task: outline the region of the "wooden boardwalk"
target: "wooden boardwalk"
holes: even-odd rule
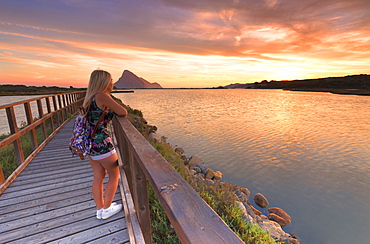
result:
[[[0,243],[120,243],[130,243],[124,210],[107,220],[98,220],[95,216],[95,205],[92,197],[91,186],[93,175],[88,160],[81,161],[77,156],[72,158],[68,146],[69,139],[71,135],[73,120],[71,120],[41,151],[29,164],[14,181],[3,193],[0,197]],[[121,203],[121,197],[118,190],[114,201]]]

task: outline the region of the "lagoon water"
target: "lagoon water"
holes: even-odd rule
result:
[[[292,223],[283,229],[288,232],[297,234],[303,244],[345,244],[349,243],[370,244],[370,97],[306,92],[294,92],[278,90],[251,90],[239,89],[227,90],[195,89],[187,90],[183,89],[171,90],[137,90],[133,93],[122,93],[114,95],[133,108],[140,109],[149,123],[158,127],[158,134],[167,136],[170,143],[184,148],[186,156],[198,155],[214,170],[222,171],[224,181],[251,189],[251,202],[255,193],[260,192],[268,198],[271,207],[276,206],[285,210],[292,218]],[[33,98],[38,96],[0,97],[0,105]],[[1,111],[0,133],[8,132],[5,111]],[[21,106],[15,110],[20,122],[26,118],[19,111],[23,110]],[[258,208],[266,215],[268,210]],[[36,104],[31,105],[36,112]]]
[[[41,95],[24,95],[22,96],[0,96],[0,106],[2,105],[6,105],[35,98],[43,96]],[[10,133],[10,129],[9,129],[7,117],[5,109],[0,109],[0,135],[2,134],[6,134]],[[16,115],[17,123],[20,127],[23,122],[27,121],[25,112],[24,111],[24,106],[22,105],[17,105],[13,107]],[[30,104],[33,117],[38,117],[38,114],[37,105],[35,101],[31,101]],[[44,111],[47,111],[45,102],[43,100],[42,104]]]
[[[137,90],[133,93],[113,94],[131,107],[141,110],[149,123],[158,127],[158,134],[167,136],[170,143],[184,148],[186,156],[198,155],[214,170],[223,172],[223,179],[230,183],[249,188],[251,192],[251,202],[255,193],[260,192],[266,196],[270,203],[270,207],[277,206],[285,210],[292,218],[292,223],[283,229],[290,233],[294,232],[304,244],[345,244],[349,243],[370,244],[370,97],[307,92],[294,92],[278,90],[247,90],[243,89],[223,90],[203,89],[175,90]],[[266,215],[267,209],[260,209]]]

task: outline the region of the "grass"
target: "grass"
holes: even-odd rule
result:
[[[11,175],[16,169],[18,166],[17,160],[15,154],[14,147],[13,143],[10,143],[10,144],[0,150],[0,165],[1,165],[4,176],[5,179]],[[24,155],[25,159],[26,158],[32,153],[34,149],[32,145],[30,133],[26,133],[20,137],[21,145]],[[36,138],[39,145],[43,142],[44,138],[40,127],[39,125],[37,129],[36,127]],[[4,135],[0,135],[0,140],[6,139],[9,135],[10,134],[2,134]],[[52,133],[51,129],[47,129],[47,136],[51,134]]]

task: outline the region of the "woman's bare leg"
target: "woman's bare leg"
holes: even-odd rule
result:
[[[103,184],[106,172],[106,171],[99,161],[90,159],[90,164],[93,170],[94,176],[92,186],[92,192],[93,196],[96,206],[97,210],[98,210],[102,209],[104,205],[103,192]]]
[[[119,168],[117,162],[118,159],[117,154],[114,154],[105,159],[99,160],[100,163],[108,173],[109,177],[106,187],[105,191],[103,208],[107,209],[108,208],[109,208],[111,204],[117,189],[119,177]]]

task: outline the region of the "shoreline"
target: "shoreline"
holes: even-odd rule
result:
[[[259,90],[278,90],[291,91],[314,92],[319,92],[336,94],[341,95],[351,95],[366,96],[370,96],[370,89],[333,89],[311,88],[160,88],[162,89],[154,88],[143,88],[139,89],[134,87],[133,89],[121,91],[119,90],[111,92],[114,93],[134,93],[134,90],[192,90],[199,90],[218,89],[222,90],[227,89],[236,89]],[[0,96],[16,96],[39,95],[45,95],[60,94],[68,92],[80,91],[82,89],[71,89],[73,90],[65,91],[32,91],[26,92],[24,91],[0,92]]]
[[[278,241],[277,243],[288,244],[300,244],[299,238],[292,233],[285,232],[282,228],[292,223],[291,216],[282,209],[278,207],[269,207],[269,202],[262,193],[257,193],[253,196],[248,188],[244,186],[240,186],[223,181],[222,176],[224,175],[219,171],[213,171],[198,155],[186,156],[185,151],[182,147],[172,145],[166,141],[167,137],[163,135],[160,137],[155,130],[149,133],[147,139],[152,142],[167,145],[179,156],[184,159],[183,164],[191,181],[196,182],[196,184],[203,184],[216,189],[223,189],[227,188],[229,193],[235,196],[235,202],[242,213],[241,219],[245,220],[248,223],[259,226],[262,230],[271,235],[271,237]],[[268,211],[268,216],[265,215],[254,206],[253,206],[252,202],[259,207]]]

